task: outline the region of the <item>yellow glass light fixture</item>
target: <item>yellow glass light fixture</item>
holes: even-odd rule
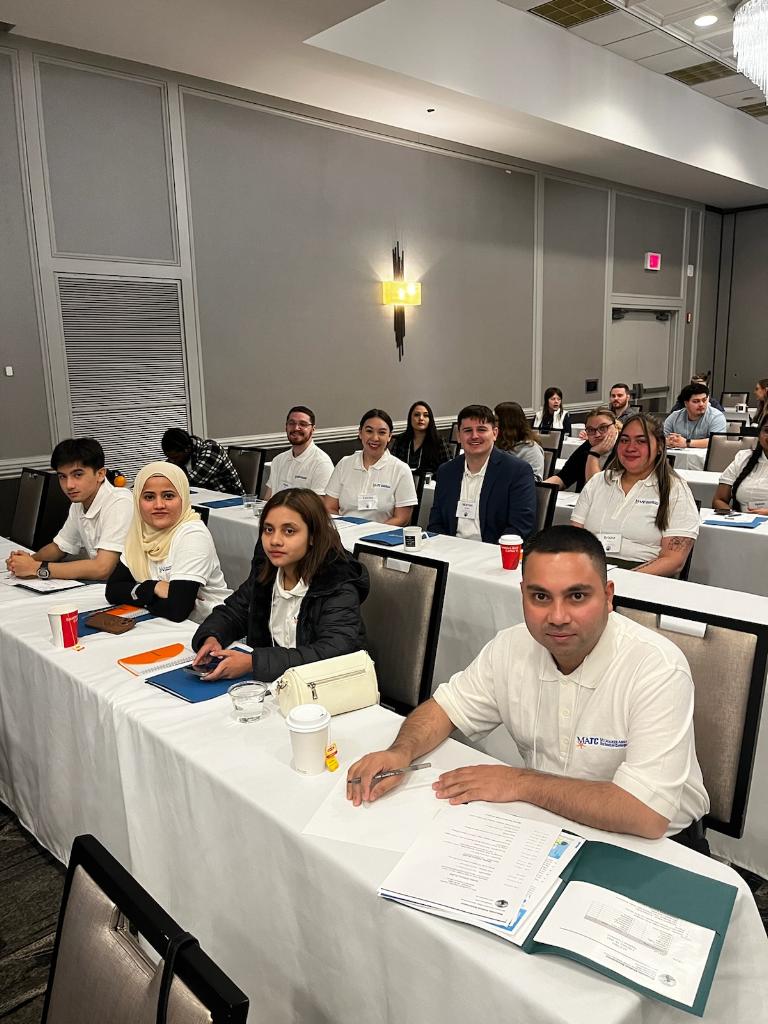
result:
[[[421,282],[410,282],[393,280],[382,282],[382,304],[395,306],[402,305],[417,306],[421,305]]]

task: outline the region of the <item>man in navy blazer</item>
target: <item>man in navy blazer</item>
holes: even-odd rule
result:
[[[461,410],[458,416],[459,440],[465,454],[443,464],[438,470],[435,495],[428,526],[429,531],[497,544],[502,534],[518,534],[524,539],[535,530],[537,504],[533,471],[530,464],[494,447],[498,432],[495,413],[488,407],[483,405],[470,405]]]

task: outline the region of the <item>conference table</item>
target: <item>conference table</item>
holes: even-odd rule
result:
[[[18,593],[0,608],[0,796],[46,848],[64,862],[75,834],[93,832],[249,995],[253,1020],[382,1024],[433,1021],[503,1020],[519,1024],[593,1024],[596,1006],[605,1024],[674,1024],[680,1011],[641,996],[570,961],[547,955],[532,957],[479,930],[378,899],[376,889],[436,810],[429,784],[356,811],[339,796],[347,766],[362,754],[390,743],[401,720],[378,705],[333,719],[333,734],[342,761],[339,773],[306,778],[292,771],[287,730],[276,707],[269,705],[263,721],[245,726],[235,721],[226,695],[193,706],[142,682],[115,664],[117,657],[176,641],[189,642],[194,625],[150,619],[123,636],[87,637],[80,651],[52,648],[47,623],[48,597]],[[643,840],[571,825],[576,831],[727,882],[739,890],[704,1019],[715,1024],[761,1019],[768,997],[765,967],[768,942],[748,886],[729,868],[666,840]],[[437,771],[492,759],[450,739],[430,756]],[[104,603],[104,587],[97,585],[75,591],[81,611]],[[514,803],[507,808],[529,817],[554,820],[546,811]],[[311,824],[323,808],[331,808],[321,829]]]

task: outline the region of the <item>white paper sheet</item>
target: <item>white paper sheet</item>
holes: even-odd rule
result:
[[[585,882],[570,882],[537,933],[536,940],[578,953],[631,981],[688,1006],[693,1005],[715,934],[713,930],[664,914],[619,894]]]
[[[14,587],[20,587],[42,593],[51,593],[68,590],[85,586],[82,582],[75,580],[61,580],[53,579],[45,580],[33,578],[27,579],[21,579],[6,571],[0,575],[0,583]]]

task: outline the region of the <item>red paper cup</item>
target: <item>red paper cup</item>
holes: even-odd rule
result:
[[[523,542],[521,537],[517,535],[502,535],[499,540],[499,544],[501,552],[502,567],[507,570],[513,570],[518,568],[522,552],[522,546]]]
[[[53,645],[60,648],[71,648],[77,645],[78,639],[78,610],[70,605],[62,605],[49,609],[48,613]]]

